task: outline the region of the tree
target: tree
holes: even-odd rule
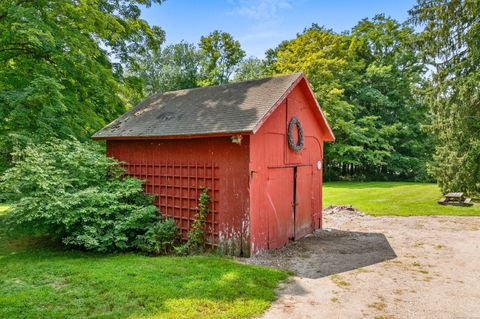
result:
[[[236,40],[228,33],[216,30],[207,36],[201,38],[199,45],[202,58],[202,74],[203,78],[201,82],[202,86],[215,85],[227,83],[234,72],[238,65],[244,57],[245,53],[241,48],[240,43]]]
[[[430,82],[425,91],[425,98],[429,105],[432,118],[432,124],[431,128],[437,138],[437,145],[431,171],[435,176],[444,193],[451,191],[462,191],[468,194],[480,194],[480,91],[479,87],[480,79],[480,2],[476,0],[418,0],[417,4],[410,12],[411,20],[414,24],[425,27],[419,37],[418,43],[425,62],[430,66],[431,72]]]
[[[87,1],[65,0],[39,0],[35,1],[13,0],[0,1],[0,148],[1,152],[0,167],[7,165],[13,145],[24,145],[29,141],[42,140],[49,136],[65,137],[72,135],[84,140],[94,132],[124,112],[132,101],[141,97],[141,86],[138,80],[124,75],[123,69],[136,67],[139,57],[157,49],[164,39],[164,32],[158,27],[152,27],[140,18],[140,5],[150,5],[155,0],[95,0]]]
[[[134,73],[144,80],[146,93],[149,95],[156,93],[197,87],[200,77],[200,55],[195,45],[184,42],[167,46],[164,49],[147,56],[142,59]]]
[[[422,127],[428,123],[426,104],[421,101],[419,97],[418,87],[422,84],[421,76],[425,68],[414,46],[415,34],[413,29],[383,15],[377,15],[372,20],[364,19],[353,28],[352,35],[362,48],[361,53],[366,65],[361,84],[358,88],[347,89],[346,95],[351,97],[352,103],[358,104],[362,112],[377,118],[376,122],[383,128],[389,131],[385,137],[391,146],[392,152],[385,161],[384,169],[402,177],[413,177],[422,180],[429,179],[426,170],[426,163],[431,160],[432,148],[432,136]]]
[[[425,178],[425,162],[429,155],[427,144],[427,137],[420,128],[425,121],[425,109],[414,94],[415,84],[420,77],[422,66],[416,63],[417,58],[412,46],[413,30],[381,15],[371,20],[363,20],[350,33],[338,34],[315,24],[290,41],[283,41],[277,49],[267,51],[267,65],[275,73],[287,73],[303,71],[308,78],[318,101],[325,111],[337,139],[335,143],[327,144],[325,148],[325,166],[327,178],[381,179],[400,179]]]
[[[335,143],[327,146],[325,152],[325,167],[327,178],[338,178],[340,174],[346,176],[350,167],[361,166],[367,159],[373,165],[379,165],[383,164],[383,158],[388,151],[379,140],[374,143],[374,138],[369,138],[368,134],[375,134],[380,131],[370,125],[375,123],[373,117],[360,122],[356,105],[348,102],[345,96],[345,88],[357,86],[361,81],[360,74],[364,63],[358,59],[358,46],[351,36],[336,34],[332,31],[317,25],[313,25],[306,29],[293,40],[283,43],[276,49],[271,51],[268,58],[272,63],[271,69],[276,73],[304,72],[308,78],[317,99],[324,110],[337,139]],[[367,152],[365,147],[371,145],[380,149],[376,151]]]
[[[234,81],[243,81],[262,78],[267,77],[270,75],[268,70],[266,68],[265,62],[258,58],[254,57],[250,57],[240,62],[240,63],[235,73],[234,77]]]

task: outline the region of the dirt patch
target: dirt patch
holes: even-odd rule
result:
[[[345,206],[341,208],[331,207],[324,213],[324,229],[280,249],[271,251],[251,258],[246,262],[286,269],[296,274],[290,281],[281,285],[278,290],[279,298],[265,315],[265,318],[452,318],[467,318],[480,317],[480,217],[427,216],[423,217],[374,217],[365,215],[351,207]]]
[[[278,268],[291,271],[300,276],[311,278],[318,278],[348,271],[357,269],[395,258],[396,256],[388,241],[384,235],[380,233],[346,231],[334,229],[319,230],[299,241],[293,242],[285,247],[267,252],[248,259],[246,262],[251,263]]]

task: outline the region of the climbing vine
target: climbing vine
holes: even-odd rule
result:
[[[209,207],[211,202],[210,197],[208,194],[208,188],[204,188],[200,194],[198,201],[198,210],[195,216],[194,221],[190,230],[188,233],[188,241],[181,246],[175,248],[176,253],[182,255],[189,254],[198,253],[203,251],[205,247],[205,228],[207,216],[210,211]]]

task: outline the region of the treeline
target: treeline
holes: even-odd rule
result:
[[[284,41],[266,52],[265,58],[246,57],[239,43],[228,33],[216,31],[202,37],[197,44],[185,42],[164,46],[164,31],[140,19],[140,5],[159,1],[128,1],[98,0],[88,4],[70,0],[41,0],[32,2],[5,0],[0,5],[0,145],[3,167],[8,166],[11,149],[50,136],[89,139],[90,135],[147,95],[171,90],[212,85],[301,71],[305,73],[320,104],[326,113],[337,139],[335,143],[327,143],[325,151],[325,177],[330,180],[343,179],[368,180],[438,180],[444,191],[461,190],[471,193],[480,193],[480,122],[479,81],[480,49],[479,2],[475,0],[420,0],[410,12],[410,19],[402,23],[380,14],[371,19],[364,19],[347,32],[337,33],[318,24],[311,25],[293,39]],[[415,32],[415,26],[424,31]]]

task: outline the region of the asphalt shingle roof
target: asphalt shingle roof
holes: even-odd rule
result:
[[[151,137],[229,133],[251,132],[268,112],[284,95],[289,89],[302,76],[301,72],[292,74],[284,75],[217,86],[189,89],[156,94],[146,99],[98,132],[94,134],[93,138],[131,137]]]

